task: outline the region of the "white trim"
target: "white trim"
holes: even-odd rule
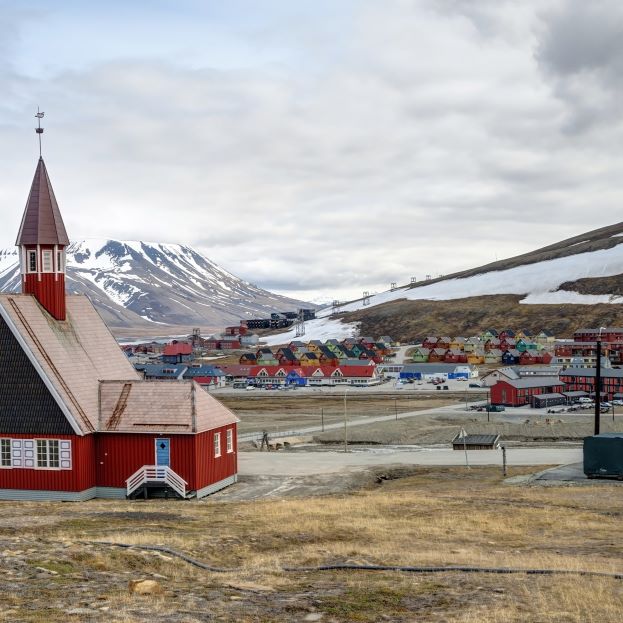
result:
[[[226,453],[233,453],[233,428],[227,428],[226,431]]]
[[[81,429],[73,415],[65,403],[51,380],[45,372],[32,351],[20,333],[12,319],[0,301],[0,315],[4,320],[39,375],[57,403],[77,436],[84,436],[85,434]]]
[[[37,250],[35,249],[29,249],[25,250],[26,258],[26,267],[25,274],[36,274],[38,271],[39,263],[38,265]],[[30,258],[31,254],[35,254],[35,270],[31,270],[30,265]]]
[[[54,254],[53,250],[49,249],[43,249],[41,252],[41,258],[42,262],[41,267],[41,273],[49,274],[54,273]]]
[[[213,434],[213,444],[214,458],[218,458],[222,456],[221,440],[221,436],[220,432],[218,432]],[[217,452],[217,446],[216,442],[218,439],[218,455]]]
[[[12,439],[8,437],[0,437],[0,469],[12,469]],[[1,446],[3,441],[7,441],[9,446],[9,457],[8,455],[9,465],[2,465]]]

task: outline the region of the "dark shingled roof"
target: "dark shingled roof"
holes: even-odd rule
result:
[[[36,170],[17,238],[16,245],[48,244],[69,246],[69,241],[56,199],[50,181],[43,159],[40,158]]]
[[[453,444],[459,444],[468,446],[473,445],[495,445],[499,439],[499,435],[493,434],[468,434],[463,437],[460,433],[453,439]]]

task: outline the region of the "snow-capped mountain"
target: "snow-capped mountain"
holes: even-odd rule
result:
[[[146,242],[107,240],[90,240],[71,243],[67,251],[67,287],[70,292],[87,294],[110,327],[142,327],[156,324],[217,327],[254,317],[268,317],[273,311],[295,311],[303,303],[266,291],[231,274],[189,246]],[[17,250],[0,250],[0,292],[19,291],[20,283]]]

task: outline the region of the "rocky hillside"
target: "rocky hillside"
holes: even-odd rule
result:
[[[67,252],[67,287],[70,292],[87,294],[93,302],[108,325],[112,327],[145,328],[167,325],[214,327],[238,323],[241,319],[266,316],[275,311],[289,311],[306,304],[268,292],[231,274],[192,248],[182,245],[111,240],[73,242]],[[20,281],[16,250],[0,251],[0,292],[19,291]]]

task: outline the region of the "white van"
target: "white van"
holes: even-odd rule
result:
[[[578,402],[583,403],[592,403],[593,401],[591,398],[587,397],[580,397],[578,400]]]

